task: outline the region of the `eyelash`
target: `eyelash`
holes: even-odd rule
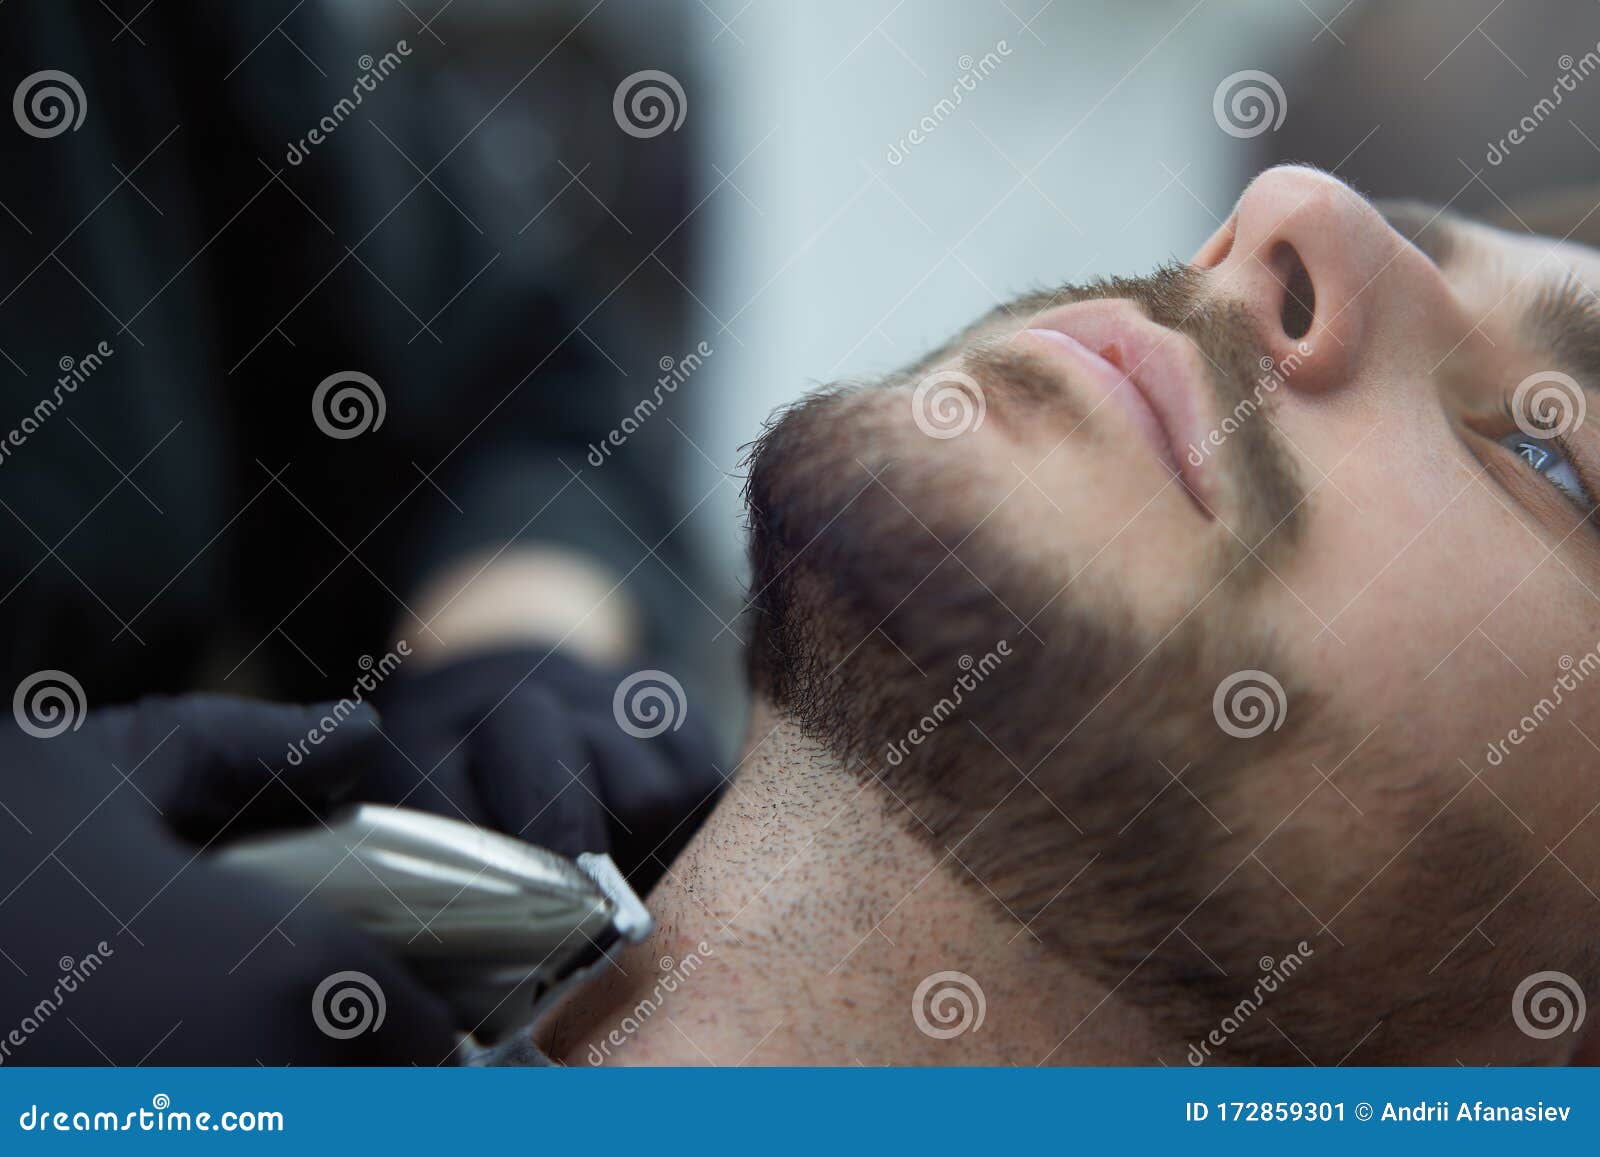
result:
[[[1600,505],[1593,496],[1566,438],[1558,433],[1542,438],[1529,437],[1517,428],[1496,440],[1564,496],[1585,515],[1593,516]],[[1526,451],[1547,456],[1553,451],[1559,457],[1550,471],[1545,470],[1546,463],[1542,456],[1537,462]],[[1503,406],[1504,416],[1516,428],[1516,413],[1508,400]],[[1554,472],[1564,469],[1565,478],[1558,478]]]

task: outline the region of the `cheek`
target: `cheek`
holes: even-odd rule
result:
[[[1502,690],[1478,710],[1463,713],[1477,746],[1464,759],[1499,796],[1519,828],[1548,848],[1567,841],[1576,824],[1586,829],[1561,847],[1567,870],[1583,878],[1590,889],[1600,883],[1600,867],[1593,853],[1600,847],[1600,826],[1592,818],[1600,787],[1600,643],[1600,566],[1591,550],[1546,559],[1522,586],[1495,609],[1478,633],[1438,672],[1441,679],[1474,669],[1498,669],[1504,673]],[[1490,641],[1509,653],[1502,657]]]
[[[1284,644],[1353,716],[1372,725],[1391,719],[1430,737],[1430,747],[1470,760],[1480,751],[1482,714],[1558,673],[1556,663],[1580,635],[1586,650],[1600,627],[1600,605],[1568,571],[1582,566],[1570,544],[1558,559],[1506,509],[1508,501],[1462,471],[1453,471],[1453,489],[1421,487],[1399,497],[1319,488],[1305,539],[1272,595]]]
[[[1600,821],[1581,822],[1600,794],[1600,708],[1600,565],[1589,548],[1569,542],[1556,557],[1476,484],[1441,514],[1395,505],[1361,516],[1333,511],[1312,522],[1312,532],[1284,579],[1295,584],[1298,597],[1278,588],[1272,606],[1289,658],[1359,736],[1377,728],[1396,755],[1392,774],[1433,783],[1429,807],[1442,806],[1463,787],[1508,834],[1538,850],[1571,837],[1569,864],[1588,886],[1600,889]]]

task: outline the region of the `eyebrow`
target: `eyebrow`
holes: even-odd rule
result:
[[[1563,366],[1575,373],[1586,392],[1600,394],[1600,310],[1593,292],[1570,273],[1563,281],[1549,285],[1540,291],[1528,309],[1525,320]]]
[[[1551,351],[1555,361],[1574,374],[1586,392],[1600,396],[1600,304],[1594,292],[1570,273],[1560,281],[1548,284],[1535,294],[1522,318],[1539,342]],[[1460,245],[1463,232],[1460,218],[1453,213],[1415,200],[1375,202],[1375,207],[1390,226],[1412,243],[1441,269]]]

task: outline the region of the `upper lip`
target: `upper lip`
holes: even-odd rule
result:
[[[1201,388],[1205,380],[1197,351],[1189,340],[1149,319],[1128,300],[1108,299],[1074,303],[1053,309],[1034,319],[1025,333],[1046,341],[1062,360],[1072,362],[1073,381],[1083,383],[1120,409],[1142,433],[1156,456],[1175,474],[1204,516],[1211,518],[1212,484],[1205,456],[1197,466],[1185,451],[1205,441]]]

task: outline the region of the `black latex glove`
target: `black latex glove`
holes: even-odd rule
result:
[[[264,827],[313,823],[348,788],[382,741],[368,708],[345,719],[295,767],[287,762],[287,747],[317,725],[325,707],[290,707],[215,696],[192,696],[88,713],[80,728],[49,738],[30,737],[7,716],[0,740],[0,949],[0,1061],[6,1064],[250,1064],[439,1063],[450,1058],[454,1039],[448,1009],[401,966],[345,923],[288,891],[212,865],[202,847]],[[382,994],[383,1022],[339,1040],[318,1025],[345,1033],[364,1018],[345,981],[327,987],[322,1008],[314,1012],[313,996],[328,977],[345,972],[363,973]]]
[[[360,798],[398,804],[487,826],[572,857],[581,852],[609,852],[638,891],[648,891],[709,812],[723,784],[705,718],[687,701],[681,726],[644,739],[623,731],[613,713],[613,694],[631,671],[598,669],[537,647],[494,652],[414,675],[402,670],[379,688],[376,698],[390,744],[358,786]]]

